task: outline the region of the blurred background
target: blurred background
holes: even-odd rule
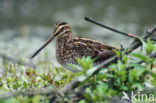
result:
[[[4,53],[9,56],[19,59],[23,60],[28,61],[30,56],[44,43],[53,32],[53,25],[60,21],[66,21],[71,27],[75,35],[83,37],[91,38],[111,45],[119,48],[121,43],[125,48],[132,40],[124,36],[122,36],[91,23],[84,20],[84,17],[88,16],[104,24],[125,32],[134,34],[139,35],[143,35],[144,31],[156,24],[156,0],[0,0],[0,53]],[[45,60],[49,60],[53,67],[59,65],[56,61],[55,56],[55,42],[53,42],[48,46],[36,57],[35,56],[34,62],[44,61]],[[2,61],[0,58],[0,64]]]

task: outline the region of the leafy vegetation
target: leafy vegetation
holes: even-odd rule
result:
[[[96,102],[102,102],[107,100],[107,98],[111,98],[113,96],[123,96],[122,92],[124,91],[128,93],[132,92],[130,91],[143,90],[147,88],[145,85],[146,82],[151,83],[153,87],[155,87],[156,79],[156,75],[154,71],[155,68],[150,67],[156,62],[156,58],[150,58],[150,54],[156,50],[156,45],[152,44],[154,43],[148,39],[146,44],[144,41],[142,41],[144,50],[140,51],[137,53],[132,53],[129,55],[126,55],[126,50],[122,51],[124,52],[119,51],[115,51],[119,59],[116,64],[112,64],[107,68],[103,68],[99,73],[94,76],[94,78],[89,78],[91,79],[83,82],[87,83],[91,83],[89,87],[85,89],[84,100],[81,101],[86,102],[91,101]],[[84,60],[84,58],[82,58],[82,60],[78,62],[80,66],[81,67],[87,67],[83,65],[86,63],[84,62],[86,61],[88,64],[88,61],[92,62],[92,60],[87,57],[86,60]],[[134,59],[129,59],[129,57],[127,56],[132,56],[130,57]],[[87,72],[85,68],[84,71]]]
[[[29,89],[38,88],[53,87],[57,89],[59,89],[71,81],[74,77],[79,76],[80,78],[81,84],[78,86],[81,87],[88,85],[83,92],[81,96],[78,100],[79,103],[96,102],[108,102],[112,97],[116,97],[120,98],[123,96],[122,92],[125,91],[126,93],[130,93],[131,91],[142,90],[144,90],[148,88],[150,88],[144,84],[147,83],[151,85],[151,87],[156,87],[156,75],[155,71],[156,67],[154,67],[156,62],[156,58],[152,58],[151,55],[156,49],[156,45],[149,39],[148,38],[147,43],[142,40],[143,48],[143,50],[135,53],[128,54],[127,56],[126,51],[127,50],[121,51],[115,51],[117,56],[119,60],[117,62],[110,65],[106,68],[102,68],[97,74],[91,77],[90,77],[95,69],[94,67],[93,69],[93,64],[94,60],[91,59],[91,57],[76,58],[77,61],[79,65],[76,65],[70,64],[71,67],[78,69],[83,71],[75,74],[61,67],[59,68],[47,68],[49,69],[44,68],[42,69],[46,69],[45,71],[40,73],[40,71],[39,64],[36,69],[30,68],[15,64],[11,64],[3,59],[3,66],[4,70],[2,75],[0,77],[0,87],[1,95],[3,92],[10,91],[24,91]],[[0,99],[0,103],[24,103],[22,102],[29,103],[48,103],[49,101],[49,96],[47,95],[39,95],[37,94],[33,96],[21,96],[13,97],[6,99]],[[60,102],[63,102],[67,100],[65,99],[61,99],[60,97]],[[66,98],[70,98],[70,94],[68,94]],[[39,61],[43,64],[48,65],[44,62]],[[87,80],[83,78],[88,78]],[[71,98],[70,100],[72,102],[73,102]]]

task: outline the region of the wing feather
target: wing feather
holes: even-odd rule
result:
[[[74,47],[73,49],[76,51],[74,52],[78,52],[81,57],[84,56],[91,56],[92,58],[96,58],[96,59],[95,63],[96,61],[98,62],[103,61],[115,55],[114,51],[113,51],[114,49],[118,50],[117,48],[113,47],[97,41],[89,39],[83,38],[77,38],[75,39],[74,40],[74,44],[73,48]]]

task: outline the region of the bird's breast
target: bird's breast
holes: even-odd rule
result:
[[[56,57],[58,61],[61,65],[66,66],[68,64],[76,64],[75,57],[78,57],[77,53],[72,49],[72,43],[57,43],[56,46]]]

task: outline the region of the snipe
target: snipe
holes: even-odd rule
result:
[[[68,65],[69,64],[77,64],[75,57],[81,58],[83,56],[91,56],[92,58],[96,58],[94,65],[96,65],[103,61],[104,61],[111,57],[115,55],[114,51],[113,50],[118,48],[113,47],[97,41],[86,38],[84,38],[74,37],[73,33],[72,33],[71,29],[67,23],[65,22],[60,22],[56,24],[55,23],[53,35],[47,40],[45,44],[41,47],[33,54],[31,58],[35,57],[42,49],[56,37],[57,38],[56,49],[56,55],[58,62],[66,68],[74,72],[78,72],[78,70],[70,68]]]

